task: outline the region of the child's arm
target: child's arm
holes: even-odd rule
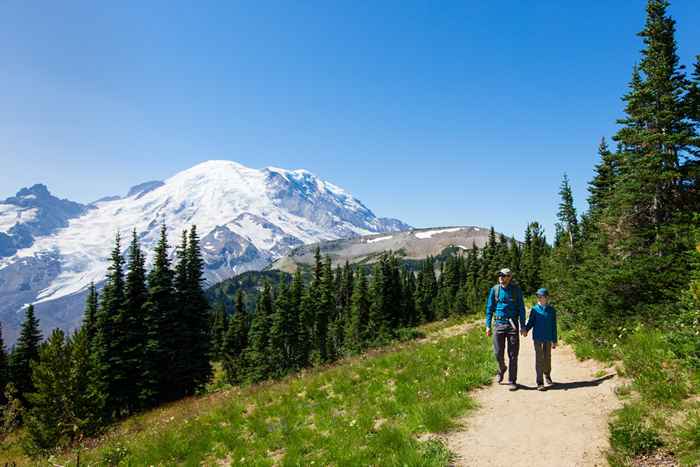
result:
[[[552,327],[553,327],[552,331],[553,339],[552,348],[556,348],[558,340],[557,329],[557,316],[556,309],[552,308],[553,311],[552,316],[553,317],[552,322]]]
[[[534,327],[536,318],[536,313],[533,306],[533,308],[531,308],[529,318],[525,327],[525,331],[527,332]]]

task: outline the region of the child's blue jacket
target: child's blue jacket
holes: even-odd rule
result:
[[[557,336],[557,328],[556,311],[554,307],[548,304],[544,306],[537,304],[530,310],[529,318],[526,325],[526,331],[534,328],[533,335],[533,339],[539,341],[550,341],[556,343],[558,339]]]

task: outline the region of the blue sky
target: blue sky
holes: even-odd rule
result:
[[[569,173],[579,209],[585,209],[586,183],[591,178],[599,137],[612,135],[622,111],[621,98],[642,44],[636,34],[644,23],[644,1],[432,2],[393,1],[213,2],[29,2],[9,0],[0,5],[0,199],[25,186],[42,181],[57,195],[86,203],[105,195],[122,194],[131,186],[146,180],[163,179],[206,159],[231,159],[252,167],[305,168],[351,191],[378,215],[396,217],[417,226],[474,224],[488,226],[521,237],[528,220],[540,220],[552,234],[562,173]],[[700,49],[700,11],[696,0],[675,0],[670,10],[677,22],[681,61],[689,66]]]

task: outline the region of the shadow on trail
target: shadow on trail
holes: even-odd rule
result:
[[[598,386],[608,380],[613,378],[616,374],[610,374],[605,376],[591,380],[585,381],[561,382],[556,382],[551,386],[547,387],[546,391],[565,390]],[[520,389],[529,390],[535,390],[538,388],[530,386],[520,385]]]

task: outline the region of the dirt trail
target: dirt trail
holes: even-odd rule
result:
[[[608,445],[608,421],[610,412],[622,405],[613,390],[622,382],[613,369],[593,361],[578,362],[570,346],[561,346],[552,351],[552,375],[555,385],[545,392],[535,391],[534,351],[531,335],[521,339],[518,381],[522,388],[512,393],[503,385],[494,384],[473,393],[480,407],[460,421],[462,428],[444,435],[448,448],[456,454],[455,466],[537,466],[558,467],[607,465],[604,452]]]

